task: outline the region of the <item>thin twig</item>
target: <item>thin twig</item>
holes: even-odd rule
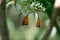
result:
[[[51,33],[53,27],[55,23],[56,19],[58,15],[58,13],[60,9],[60,8],[54,8],[51,20],[50,21],[50,27],[45,34],[42,40],[48,40],[49,36]]]

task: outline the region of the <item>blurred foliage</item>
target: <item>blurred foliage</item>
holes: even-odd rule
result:
[[[6,19],[7,19],[7,25],[8,25],[8,28],[10,32],[10,40],[41,40],[49,27],[49,20],[50,20],[52,14],[53,7],[55,0],[6,0],[6,4],[8,4],[10,1],[14,1],[14,4],[11,5],[6,5],[6,8],[7,10],[6,10],[7,12],[6,12],[7,18]],[[28,26],[25,26],[25,25],[20,25],[18,29],[15,29],[15,26],[13,22],[12,19],[10,19],[11,17],[16,19],[18,19],[17,17],[19,17],[20,19],[21,16],[20,13],[23,13],[24,15],[22,15],[22,16],[26,16],[27,14],[31,12],[32,13],[36,12],[39,15],[40,18],[41,24],[40,28],[38,28],[37,27],[33,29],[29,27],[29,25]],[[60,36],[58,35],[58,33],[56,33],[53,37],[50,36],[49,38],[49,40],[60,40],[60,38],[59,38]],[[39,4],[39,6],[36,6],[37,3]],[[34,5],[31,7],[31,5],[34,3]],[[42,11],[42,9],[45,9],[45,11]],[[48,20],[47,24],[46,24],[46,21]],[[40,8],[42,4],[42,8]],[[7,13],[10,12],[10,14]],[[33,25],[33,27],[36,27]],[[33,18],[31,19],[32,20]],[[59,24],[59,22],[58,23]],[[39,6],[40,6],[40,7]],[[46,8],[46,9],[45,8]],[[12,11],[12,12],[11,12]],[[16,12],[16,13],[15,12]],[[15,13],[15,14],[14,13]],[[32,15],[32,14],[31,15]],[[30,17],[31,18],[31,17]],[[28,34],[29,34],[29,35]],[[0,37],[1,38],[1,37]]]
[[[49,17],[50,19],[52,14],[53,8],[53,7],[55,0],[50,1],[52,0],[23,0],[23,4],[31,4],[33,2],[39,2],[44,5],[42,6],[46,8],[46,11],[45,11]],[[19,2],[18,0],[16,1],[20,3],[21,0]]]
[[[47,12],[50,19],[51,17],[53,8],[55,0],[50,1],[52,0],[38,0],[38,1],[43,3],[46,8],[46,14]]]

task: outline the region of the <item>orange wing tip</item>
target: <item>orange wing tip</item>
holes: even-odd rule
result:
[[[38,17],[36,25],[38,27],[40,27],[40,17]]]
[[[22,23],[24,25],[28,25],[28,16],[25,16]]]

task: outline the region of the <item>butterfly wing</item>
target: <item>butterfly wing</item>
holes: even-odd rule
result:
[[[24,17],[22,24],[24,25],[28,25],[28,15]]]

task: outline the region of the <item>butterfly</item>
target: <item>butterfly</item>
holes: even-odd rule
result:
[[[22,24],[24,25],[28,25],[28,15],[24,17]]]
[[[37,28],[38,27],[40,27],[40,19],[39,15],[36,23]]]
[[[24,25],[28,25],[28,15],[24,17],[22,24]],[[36,27],[40,27],[40,18],[39,15],[36,23]]]

